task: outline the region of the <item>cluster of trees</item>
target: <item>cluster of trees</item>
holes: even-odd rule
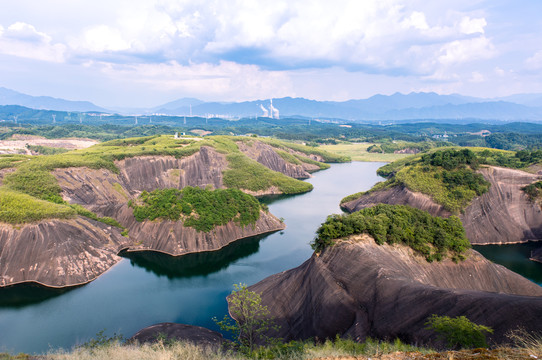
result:
[[[456,150],[452,149],[445,149],[447,150],[442,150],[429,154],[424,154],[420,161],[423,164],[428,164],[434,166],[439,166],[449,171],[457,168],[461,166],[469,165],[471,168],[476,169],[479,164],[478,158],[474,152],[469,149]]]
[[[472,246],[465,235],[465,231],[459,218],[452,216],[446,219],[432,216],[427,212],[407,206],[381,204],[347,215],[332,215],[323,223],[317,231],[317,235],[311,246],[317,253],[334,244],[335,239],[339,239],[350,235],[366,233],[372,236],[378,244],[391,244],[400,243],[408,246],[425,257],[427,261],[431,262],[435,260],[439,261],[445,258],[450,254],[453,260],[456,261],[464,259],[464,252]]]
[[[477,196],[480,196],[488,191],[491,184],[485,180],[483,176],[463,167],[462,169],[457,169],[453,171],[443,171],[441,174],[437,173],[435,175],[436,179],[441,178],[447,188],[456,199],[461,199],[464,197],[464,193],[458,188],[463,187],[475,192]]]
[[[193,187],[186,187],[181,190],[175,189],[157,189],[149,193],[145,191],[140,195],[137,202],[130,201],[129,206],[133,207],[133,213],[137,221],[152,220],[159,218],[175,221],[182,219],[185,226],[193,227],[199,231],[207,232],[220,225],[224,225],[233,220],[243,226],[252,224],[260,217],[260,204],[257,199],[236,189],[222,189],[210,190]]]

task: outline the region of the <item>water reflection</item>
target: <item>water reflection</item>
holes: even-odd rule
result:
[[[21,308],[28,305],[37,304],[49,299],[62,295],[74,289],[75,287],[64,289],[49,288],[35,283],[24,283],[1,288],[0,289],[0,307],[13,308]]]
[[[268,236],[270,234],[266,234],[239,240],[217,251],[206,252],[189,254],[177,257],[157,252],[146,251],[144,252],[123,252],[119,255],[129,259],[132,266],[138,266],[159,276],[165,276],[170,279],[177,278],[185,278],[197,276],[205,276],[227,268],[231,264],[236,261],[258,252],[260,240]]]

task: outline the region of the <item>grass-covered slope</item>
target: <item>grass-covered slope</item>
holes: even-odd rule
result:
[[[542,160],[542,151],[521,151],[516,153],[507,151],[478,148],[446,148],[405,158],[384,166],[378,169],[378,174],[388,178],[386,182],[377,184],[369,192],[380,190],[389,187],[403,185],[412,191],[421,193],[431,196],[433,200],[452,213],[458,214],[465,209],[474,198],[487,192],[490,185],[481,174],[476,172],[480,165],[492,165],[520,169],[524,169]],[[361,192],[345,197],[340,203],[345,203],[357,199],[368,192]]]
[[[449,256],[455,261],[464,259],[463,253],[472,246],[465,235],[465,231],[459,218],[452,216],[446,219],[432,216],[427,212],[407,206],[381,204],[370,208],[364,209],[348,215],[332,215],[320,227],[317,231],[317,235],[312,245],[313,249],[318,252],[334,244],[335,240],[353,235],[366,233],[373,237],[377,243],[381,245],[385,243],[392,244],[400,243],[409,246],[414,250],[424,256],[426,260],[430,262],[435,260],[439,261]]]
[[[0,156],[0,169],[11,168],[15,170],[3,176],[0,197],[0,206],[7,207],[3,204],[14,204],[9,213],[5,211],[0,212],[0,222],[13,223],[22,223],[49,218],[64,218],[75,213],[85,216],[89,215],[87,211],[70,206],[62,201],[61,190],[56,179],[51,173],[55,168],[86,167],[93,169],[107,169],[115,173],[120,172],[114,161],[140,156],[155,156],[166,155],[182,158],[197,153],[202,146],[214,148],[217,152],[227,155],[228,167],[223,173],[224,185],[229,188],[258,192],[267,190],[274,185],[280,192],[288,194],[305,192],[312,190],[312,185],[289,177],[281,173],[273,171],[244,155],[239,149],[236,142],[245,138],[225,136],[217,136],[202,138],[184,138],[176,139],[172,136],[149,136],[143,137],[109,141],[85,149],[72,151],[60,154],[33,157],[16,155]],[[331,154],[305,146],[270,139],[250,138],[251,141],[264,141],[274,147],[288,163],[304,162],[318,165],[325,169],[327,165],[304,156],[302,154],[313,154],[327,161],[347,161]],[[14,198],[20,199],[13,203]]]

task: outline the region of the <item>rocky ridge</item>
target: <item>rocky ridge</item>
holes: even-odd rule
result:
[[[277,320],[280,329],[275,335],[285,339],[332,338],[337,334],[362,341],[367,337],[386,339],[398,338],[409,343],[432,343],[435,334],[425,329],[425,322],[431,314],[454,316],[464,315],[474,322],[492,327],[494,331],[490,338],[491,342],[499,343],[505,340],[505,332],[520,326],[530,331],[542,331],[542,325],[539,320],[542,315],[542,288],[499,265],[492,263],[471,249],[466,261],[456,264],[449,260],[437,263],[429,263],[404,245],[378,245],[367,235],[357,235],[326,249],[320,254],[315,254],[301,266],[269,277],[248,288],[261,294],[263,302]]]
[[[479,197],[475,198],[459,217],[462,221],[468,237],[472,244],[510,244],[542,239],[542,210],[539,204],[530,201],[528,197],[520,188],[539,180],[541,176],[513,169],[490,166],[485,166],[478,170],[491,185],[488,192]],[[419,193],[414,193],[401,184],[390,188],[367,193],[357,199],[341,204],[346,211],[353,212],[380,203],[409,205],[429,212],[434,216],[449,216],[450,212],[432,200],[430,196]]]

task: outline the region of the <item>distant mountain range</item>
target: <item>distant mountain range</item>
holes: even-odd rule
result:
[[[397,93],[389,96],[383,95],[377,95],[361,100],[351,100],[342,102],[320,101],[289,97],[272,99],[274,107],[279,110],[281,116],[297,116],[319,118],[374,121],[428,119],[433,120],[448,119],[499,120],[504,121],[527,120],[542,121],[542,94],[533,94],[517,95],[499,99],[487,99],[454,95],[439,95],[435,93],[417,93],[403,94]],[[156,107],[154,110],[164,114],[175,115],[187,115],[191,114],[200,116],[211,115],[222,115],[236,117],[264,116],[261,107],[269,108],[271,100],[264,100],[230,103],[204,102],[195,103],[192,99],[181,99],[175,102]],[[176,107],[170,105],[174,104],[182,104],[183,102],[192,104]]]
[[[521,94],[492,99],[488,99],[464,96],[456,94],[448,95],[441,95],[434,93],[413,93],[406,94],[396,93],[392,95],[375,95],[367,99],[350,100],[342,102],[322,101],[288,97],[272,99],[273,107],[279,111],[281,117],[297,117],[331,119],[341,119],[351,121],[383,121],[420,120],[457,120],[542,121],[542,94]],[[270,99],[240,102],[206,102],[193,98],[182,98],[153,108],[143,109],[117,109],[119,113],[135,115],[154,114],[232,117],[233,118],[265,116],[271,113]],[[35,97],[0,87],[0,105],[20,105],[36,109],[42,109],[89,112],[113,112],[86,101],[71,101],[44,96]],[[267,114],[261,108],[267,109]]]
[[[108,110],[100,107],[88,101],[73,101],[50,97],[48,96],[33,96],[20,93],[0,86],[0,105],[18,105],[30,108],[37,109],[51,110],[64,111],[85,112],[93,111],[98,112],[111,112]]]

